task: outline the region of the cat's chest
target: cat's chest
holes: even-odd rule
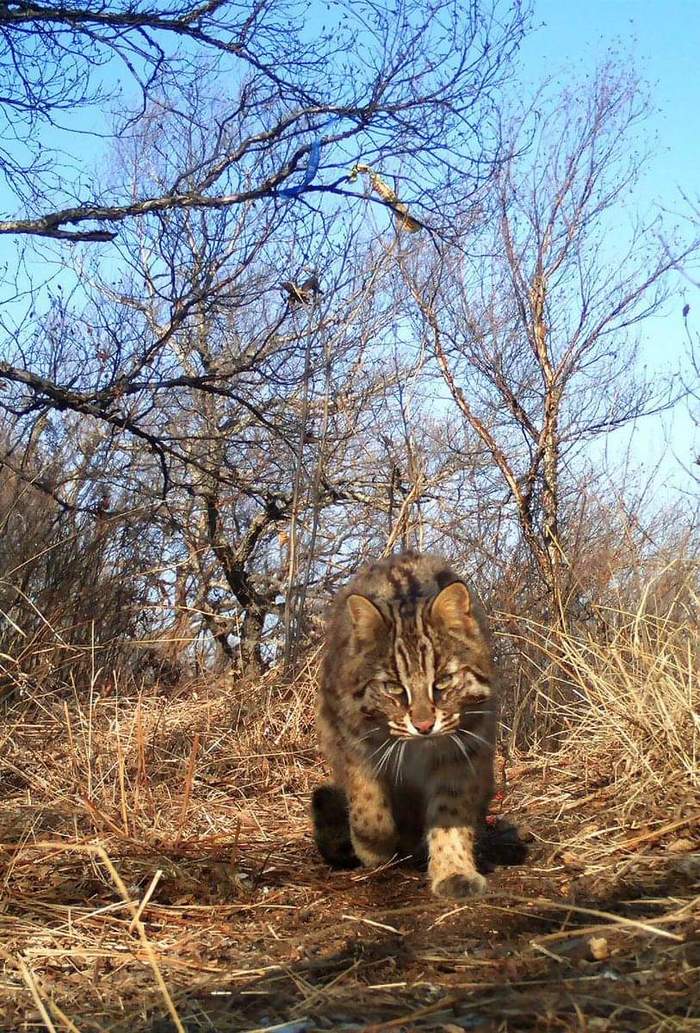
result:
[[[433,766],[434,752],[428,744],[418,743],[409,743],[400,772],[399,785],[405,784],[412,790],[424,793],[429,783],[430,776]]]
[[[392,773],[392,780],[396,788],[400,790],[403,785],[422,796],[429,795],[437,783],[444,785],[463,785],[470,773],[467,763],[456,750],[449,749],[449,744],[444,744],[438,740],[433,743],[424,742],[408,743],[402,756],[400,765]]]

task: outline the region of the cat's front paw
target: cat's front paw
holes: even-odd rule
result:
[[[461,899],[484,894],[487,887],[487,880],[480,873],[476,872],[468,874],[453,874],[433,882],[432,891],[435,896],[453,899]]]

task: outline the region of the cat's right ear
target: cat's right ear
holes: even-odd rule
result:
[[[465,584],[456,580],[443,589],[433,600],[430,610],[431,620],[447,629],[451,633],[459,635],[470,629],[471,625],[471,602],[469,592]]]
[[[351,594],[347,599],[347,606],[353,625],[353,630],[357,638],[363,641],[371,641],[376,639],[382,634],[386,634],[387,625],[379,609],[366,597],[358,594]]]

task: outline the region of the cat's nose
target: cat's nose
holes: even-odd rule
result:
[[[414,726],[420,734],[426,734],[430,733],[434,726],[436,717],[432,716],[428,719],[420,721],[413,721]]]

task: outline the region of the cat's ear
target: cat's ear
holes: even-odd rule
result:
[[[444,588],[433,600],[430,611],[430,618],[433,623],[441,625],[449,631],[460,633],[468,629],[471,623],[471,601],[468,589],[463,582],[456,581]]]
[[[363,641],[373,640],[386,633],[387,625],[379,609],[366,597],[358,594],[351,594],[347,599],[347,606],[356,636]]]

